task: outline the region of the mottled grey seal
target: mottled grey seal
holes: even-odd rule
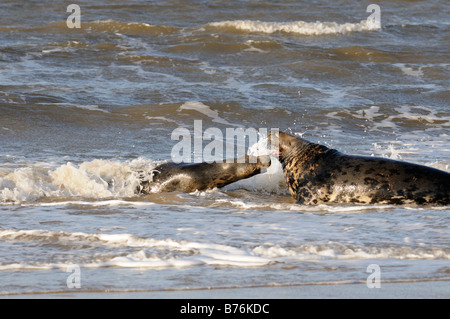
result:
[[[143,194],[165,192],[179,191],[184,192],[202,191],[207,189],[220,188],[239,180],[251,177],[261,172],[261,168],[270,166],[270,156],[264,156],[255,157],[251,156],[246,156],[242,159],[236,159],[232,162],[196,163],[190,164],[182,163],[178,164],[171,162],[159,165],[153,171],[153,177],[151,181],[147,180],[141,182],[138,191]]]
[[[322,145],[312,143],[285,133],[280,132],[268,135],[271,145],[279,148],[277,154],[282,165],[284,173],[290,192],[299,204],[310,205],[328,203],[393,204],[442,205],[450,205],[450,174],[437,169],[420,165],[383,158],[346,155]]]

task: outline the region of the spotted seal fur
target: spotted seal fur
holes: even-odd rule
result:
[[[311,205],[329,203],[382,204],[444,205],[450,205],[450,174],[437,169],[421,165],[382,158],[347,155],[319,144],[315,144],[282,132],[269,134],[269,140],[272,145],[279,148],[277,154],[282,165],[284,173],[290,192],[299,204]]]

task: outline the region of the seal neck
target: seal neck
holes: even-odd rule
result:
[[[317,161],[325,158],[338,152],[323,145],[312,143],[299,139],[298,143],[294,146],[280,155],[279,159],[284,169],[288,163],[295,162],[299,165],[310,162]]]

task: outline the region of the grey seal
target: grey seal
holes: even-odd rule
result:
[[[450,174],[440,170],[422,165],[382,158],[353,155],[347,155],[319,144],[312,143],[300,138],[279,131],[279,133],[269,133],[269,141],[273,147],[279,147],[276,152],[282,165],[286,181],[291,194],[299,204],[311,205],[330,203],[380,204],[437,205],[450,205]]]
[[[270,156],[245,156],[244,158],[238,159],[234,159],[233,162],[192,163],[175,163],[171,162],[162,164],[154,168],[152,180],[141,180],[138,192],[145,194],[154,193],[178,191],[185,192],[201,191],[216,188],[220,188],[239,180],[251,177],[261,172],[261,168],[270,166]]]

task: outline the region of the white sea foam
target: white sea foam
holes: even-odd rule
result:
[[[308,244],[304,244],[294,248],[285,248],[274,245],[263,245],[256,247],[252,250],[253,253],[260,256],[280,261],[286,258],[300,260],[311,260],[334,259],[344,260],[353,259],[402,259],[441,259],[446,260],[450,259],[450,253],[448,249],[434,248],[419,248],[399,245],[385,248],[360,246],[356,245],[345,245],[338,243],[330,243],[326,244],[318,244],[312,245]]]
[[[109,111],[99,108],[99,106],[97,105],[86,105],[73,103],[69,103],[63,102],[65,103],[60,102],[62,103],[52,103],[52,105],[60,106],[61,107],[71,108],[73,107],[88,110],[93,111],[97,111],[106,113],[110,113]],[[44,103],[36,103],[39,104],[46,104]]]
[[[62,201],[52,202],[44,203],[46,202],[39,203],[39,206],[48,207],[64,206],[71,205],[91,206],[95,207],[102,206],[125,206],[136,207],[151,206],[156,204],[148,201],[138,201],[132,200],[134,201],[126,200],[110,199],[108,200],[98,200],[92,201],[82,200]],[[32,204],[26,204],[22,203],[21,206],[34,205]]]
[[[399,131],[402,126],[411,127],[411,124],[416,125],[417,129],[424,131],[424,126],[426,125],[426,131],[432,129],[443,129],[450,127],[450,117],[444,112],[436,110],[426,106],[405,105],[401,105],[388,109],[384,109],[378,106],[373,105],[362,109],[352,109],[342,108],[338,111],[329,112],[327,115],[335,121],[338,120],[345,120],[346,118],[339,114],[343,113],[350,117],[363,121],[364,126],[366,126],[368,131]]]
[[[246,249],[211,243],[204,243],[167,239],[163,240],[139,237],[129,234],[94,234],[78,232],[72,233],[60,231],[34,230],[0,230],[0,239],[4,241],[17,242],[30,241],[57,244],[86,243],[92,246],[109,246],[133,248],[143,248],[123,256],[108,256],[106,260],[88,262],[78,266],[86,268],[117,267],[152,268],[183,267],[198,265],[214,265],[248,267],[263,266],[272,261],[267,258],[255,255]],[[68,267],[63,263],[25,263],[0,263],[0,270],[23,269],[47,269]],[[173,252],[186,252],[182,256],[168,258],[154,254],[148,255],[143,249],[147,248],[167,249]]]
[[[238,126],[240,125],[233,124],[220,117],[218,114],[218,111],[212,110],[211,107],[200,102],[195,101],[191,101],[183,104],[179,107],[179,111],[188,110],[193,110],[203,114],[211,118],[213,122],[214,122],[231,126]]]
[[[53,245],[85,244],[98,249],[102,246],[117,247],[118,252],[115,257],[109,250],[108,254],[96,254],[94,258],[78,265],[83,268],[122,267],[145,268],[159,268],[188,267],[206,265],[213,265],[243,267],[259,267],[274,263],[283,263],[297,260],[304,261],[334,260],[387,259],[412,260],[416,259],[445,260],[450,259],[449,249],[428,247],[413,247],[406,245],[398,244],[387,247],[377,247],[367,246],[356,243],[343,244],[338,242],[318,243],[312,244],[306,243],[295,246],[283,247],[277,244],[266,243],[247,248],[211,243],[204,243],[191,241],[167,239],[158,239],[135,236],[127,233],[119,234],[98,234],[92,233],[39,230],[17,230],[7,229],[0,231],[0,239],[4,242],[33,242],[34,244]],[[65,268],[72,262],[55,262],[55,263],[17,261],[12,263],[0,262],[0,270],[31,270],[42,269]],[[133,249],[124,256],[118,248]]]
[[[225,21],[209,23],[208,26],[220,28],[231,28],[245,32],[258,33],[265,33],[269,34],[281,32],[304,35],[316,35],[339,34],[350,32],[355,32],[379,30],[380,28],[371,24],[364,20],[358,23],[347,23],[341,24],[334,22],[322,22],[318,21],[314,22],[297,21],[289,22],[267,22],[255,20],[235,20],[233,21]]]
[[[401,70],[405,75],[419,78],[423,76],[423,74],[422,67],[415,68],[407,66],[403,63],[397,63],[393,65],[396,66],[401,69]]]
[[[180,122],[173,119],[167,118],[168,117],[156,116],[146,116],[146,119],[153,120],[157,120],[161,121],[174,123],[180,125]],[[153,128],[149,128],[145,130],[153,130]]]
[[[281,164],[275,157],[271,157],[271,164],[265,171],[250,178],[241,180],[224,187],[225,190],[245,189],[251,191],[281,194],[287,194],[288,190]],[[267,146],[268,144],[268,140],[267,136],[260,136],[258,142],[248,148],[248,155],[256,156],[269,155],[271,151]]]
[[[45,168],[41,166],[35,166],[20,168],[7,172],[3,172],[0,178],[0,203],[18,203],[31,202],[44,197],[49,197],[53,198],[57,197],[78,196],[97,199],[133,197],[139,184],[139,179],[136,172],[140,170],[148,172],[155,166],[155,162],[141,158],[134,160],[127,162],[100,160],[94,160],[76,165],[70,162],[53,169]]]

